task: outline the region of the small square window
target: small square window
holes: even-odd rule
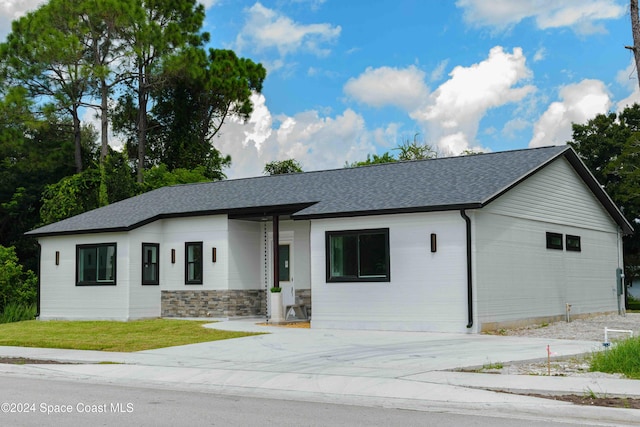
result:
[[[580,236],[568,235],[566,235],[566,250],[569,251],[575,251],[580,252],[581,250],[581,241]]]
[[[555,249],[562,250],[563,248],[563,235],[559,233],[546,232],[546,247],[549,249]]]

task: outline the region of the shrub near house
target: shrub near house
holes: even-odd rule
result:
[[[37,277],[31,270],[24,271],[23,267],[18,261],[14,247],[8,247],[0,246],[0,314],[1,312],[0,322],[5,323],[9,321],[16,321],[34,317],[35,312]]]

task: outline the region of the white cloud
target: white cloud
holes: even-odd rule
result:
[[[572,123],[584,123],[593,118],[598,114],[607,112],[611,106],[611,100],[604,83],[598,80],[586,79],[578,83],[565,86],[560,91],[559,95],[560,101],[551,103],[534,126],[533,136],[528,147],[536,147],[552,145],[563,145],[572,138]]]
[[[525,1],[503,0],[458,0],[456,3],[457,7],[464,9],[464,17],[467,22],[479,26],[488,26],[500,29],[505,29],[515,25],[527,18],[533,18],[539,29],[570,27],[578,34],[590,34],[605,31],[601,23],[602,20],[617,19],[625,15],[626,9],[616,0],[539,0]]]
[[[635,103],[640,103],[640,92],[638,82],[638,74],[635,65],[634,59],[632,58],[629,63],[629,64],[625,69],[618,72],[616,76],[616,81],[622,86],[630,91],[630,95],[619,101],[616,105],[617,112],[621,112],[625,107],[633,105]]]
[[[533,59],[534,62],[538,62],[544,59],[546,55],[546,49],[543,47],[542,47],[535,52]]]
[[[203,5],[205,8],[205,10],[207,10],[216,5],[219,1],[220,0],[199,0],[199,3]]]
[[[295,22],[286,16],[257,2],[251,7],[245,10],[246,16],[245,24],[236,39],[236,50],[247,50],[257,53],[263,53],[275,49],[282,58],[289,54],[300,51],[310,52],[318,56],[327,56],[331,50],[325,46],[336,40],[341,32],[341,27],[326,23],[312,24],[303,24]]]
[[[97,143],[100,144],[101,138],[101,117],[99,111],[93,108],[86,108],[82,110],[80,119],[83,124],[92,126],[97,132]],[[111,121],[109,121],[107,136],[109,145],[113,149],[119,151],[123,149],[125,141],[114,133],[112,128]],[[115,108],[115,101],[110,100],[110,106]],[[99,101],[95,101],[93,102],[99,103]]]
[[[293,3],[296,3],[303,4],[307,3],[312,11],[316,11],[324,4],[326,0],[289,0]]]
[[[491,49],[488,58],[481,62],[468,67],[456,66],[449,75],[451,77],[431,94],[428,105],[412,112],[411,117],[425,126],[429,131],[430,139],[436,141],[441,150],[448,154],[457,154],[473,146],[480,121],[488,110],[510,103],[518,102],[535,91],[535,87],[530,85],[517,86],[531,77],[532,73],[526,66],[526,59],[520,48],[515,48],[512,53],[505,52],[502,47],[498,46]]]
[[[294,158],[302,164],[304,171],[342,167],[345,163],[365,159],[367,154],[375,152],[374,140],[380,131],[371,132],[366,129],[363,117],[349,109],[334,117],[324,117],[316,110],[305,111],[291,116],[281,115],[273,117],[267,108],[264,95],[254,95],[252,99],[254,103],[254,112],[247,123],[243,124],[236,120],[231,120],[224,126],[214,144],[222,153],[232,155],[232,167],[225,171],[229,178],[236,178],[261,175],[267,162]],[[392,127],[382,133],[394,131]]]
[[[359,102],[376,107],[387,105],[394,105],[410,112],[426,101],[429,91],[424,82],[425,73],[413,65],[403,69],[390,67],[368,68],[359,77],[349,79],[344,87],[344,92]]]
[[[448,59],[441,61],[435,69],[431,72],[430,79],[432,82],[436,81],[441,80],[443,76],[449,61]]]
[[[523,130],[527,128],[531,125],[527,120],[520,118],[515,118],[505,123],[501,132],[502,135],[509,139],[515,139],[519,133]]]
[[[41,4],[45,3],[45,0],[0,0],[0,37],[3,38],[11,31],[11,22],[26,14],[28,12],[35,9]]]

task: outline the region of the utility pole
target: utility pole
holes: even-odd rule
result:
[[[633,52],[635,61],[636,69],[636,73],[638,77],[638,83],[640,87],[640,22],[638,4],[638,0],[630,0],[630,11],[632,28],[633,42],[633,46],[625,46],[625,48],[629,49]]]

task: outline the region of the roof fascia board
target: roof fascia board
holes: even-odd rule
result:
[[[379,210],[359,211],[338,212],[332,213],[316,214],[292,215],[292,220],[302,220],[321,219],[340,218],[364,216],[375,216],[397,214],[424,213],[431,212],[458,211],[461,209],[478,209],[482,207],[482,203],[476,202],[478,203],[456,204],[426,207],[417,207],[390,209]]]
[[[196,211],[177,213],[160,214],[150,217],[138,222],[125,227],[100,228],[92,229],[85,229],[62,231],[42,232],[42,233],[31,231],[24,233],[30,237],[45,237],[67,235],[92,234],[114,232],[127,232],[162,219],[180,218],[204,216],[221,215],[233,216],[237,215],[241,216],[253,214],[269,215],[278,214],[280,215],[287,214],[304,209],[316,203],[316,202],[311,203],[283,205],[265,206],[254,208],[237,208],[225,210],[216,210]]]
[[[94,229],[82,230],[83,229],[75,230],[71,230],[55,232],[45,232],[39,233],[27,232],[23,234],[29,237],[39,238],[41,237],[64,236],[86,234],[113,233],[118,233],[125,232],[129,231],[129,228],[123,227],[117,227],[113,228]]]

